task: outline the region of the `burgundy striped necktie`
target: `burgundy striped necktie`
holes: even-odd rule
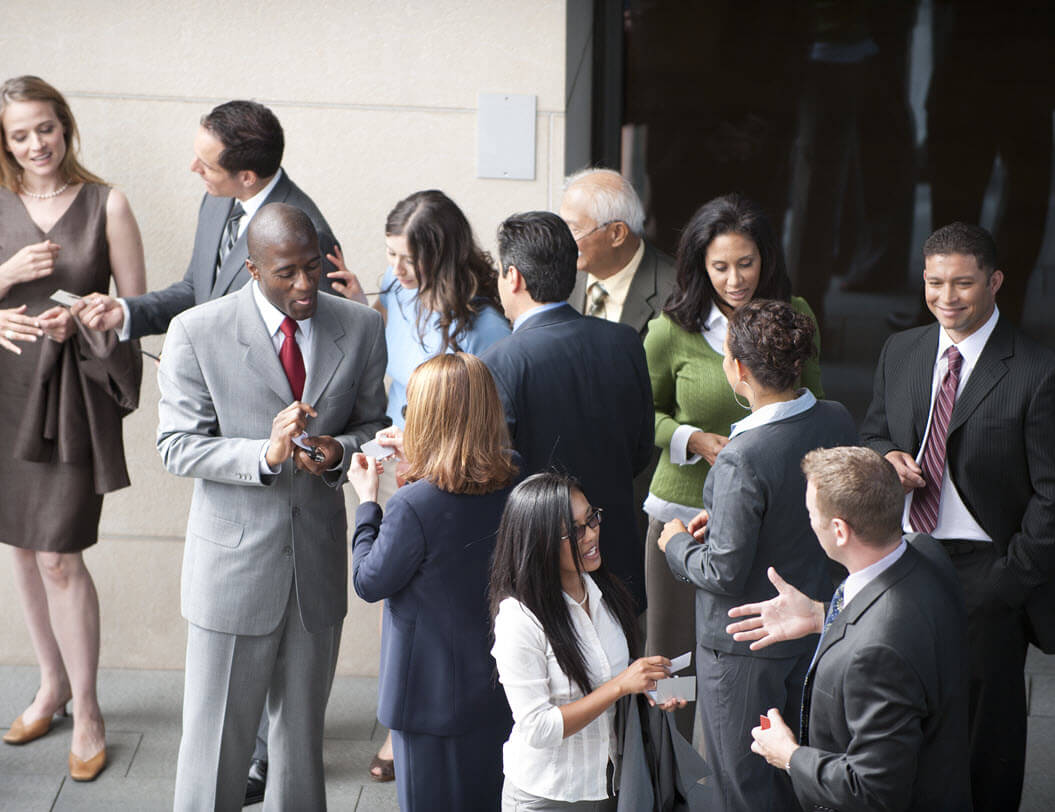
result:
[[[292,390],[294,398],[299,401],[302,397],[306,374],[303,357],[295,337],[298,327],[296,321],[287,316],[281,324],[280,329],[285,337],[279,353],[279,357]]]
[[[915,491],[911,503],[909,518],[914,532],[932,533],[937,524],[942,483],[946,462],[946,444],[949,422],[955,402],[962,362],[962,357],[955,346],[949,346],[944,355],[947,362],[947,370],[937,394],[931,416],[931,423],[921,464],[925,486]]]

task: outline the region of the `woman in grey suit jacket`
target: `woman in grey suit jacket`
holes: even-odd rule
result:
[[[493,680],[494,662],[489,653],[489,614],[486,594],[491,556],[506,497],[518,477],[518,457],[510,451],[504,414],[493,379],[482,361],[466,353],[438,355],[418,367],[410,377],[403,448],[408,467],[404,477],[410,482],[389,500],[384,521],[377,500],[379,464],[362,454],[354,455],[348,477],[360,498],[354,538],[353,580],[356,593],[369,602],[387,599],[384,609],[377,719],[392,731],[400,810],[481,810],[498,808],[502,779],[501,748],[513,723],[503,690]]]
[[[785,302],[755,300],[734,311],[729,319],[723,369],[736,398],[745,397],[752,414],[732,426],[729,443],[721,450],[704,483],[703,510],[686,529],[679,519],[668,523],[658,542],[674,575],[696,585],[697,695],[708,760],[714,770],[716,808],[725,810],[797,808],[786,773],[768,770],[750,758],[751,730],[768,707],[781,707],[785,719],[798,720],[803,683],[816,642],[815,636],[754,652],[725,633],[730,607],[763,599],[772,592],[766,573],[769,566],[795,573],[790,578],[814,599],[826,599],[832,590],[826,557],[813,535],[805,505],[805,481],[799,468],[802,457],[814,448],[857,444],[857,432],[852,418],[842,404],[818,400],[807,390],[794,388],[806,361],[813,355],[814,322]]]

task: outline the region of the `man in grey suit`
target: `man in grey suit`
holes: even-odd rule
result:
[[[859,446],[810,451],[801,464],[808,481],[806,501],[813,529],[826,554],[846,567],[850,574],[836,591],[828,610],[785,582],[771,567],[768,575],[779,594],[768,601],[735,607],[729,615],[749,618],[727,627],[737,641],[752,641],[752,649],[821,632],[804,690],[801,735],[798,742],[776,708],[769,709],[766,725],[754,727],[752,750],[789,775],[798,801],[805,810],[903,810],[960,812],[971,809],[967,737],[967,616],[963,593],[947,555],[932,539],[921,535],[901,536],[903,493],[895,468],[873,451]]]
[[[659,315],[672,290],[676,278],[672,260],[643,240],[644,208],[632,185],[618,172],[605,169],[586,169],[567,178],[559,213],[571,230],[579,250],[575,287],[568,301],[580,313],[630,325],[643,339],[649,321]]]
[[[265,809],[324,809],[325,795],[322,759],[323,721],[347,599],[347,523],[341,486],[352,454],[386,424],[383,376],[387,360],[381,316],[365,306],[317,292],[323,261],[314,225],[304,212],[284,203],[262,207],[248,228],[249,272],[254,281],[236,294],[194,308],[171,321],[159,371],[160,393],[158,447],[167,471],[196,479],[187,531],[182,580],[182,611],[189,623],[182,739],[176,778],[175,809],[240,809],[256,730],[266,698],[271,759]],[[297,441],[318,451],[312,456]]]
[[[334,252],[335,239],[326,220],[310,198],[297,187],[281,167],[285,138],[280,122],[271,110],[257,102],[236,100],[219,105],[202,118],[194,143],[194,158],[189,169],[201,176],[207,189],[200,206],[192,257],[183,278],[164,289],[124,300],[96,293],[70,309],[88,326],[101,330],[116,329],[121,340],[164,333],[172,318],[188,308],[241,288],[251,278],[245,264],[248,253],[246,233],[254,214],[266,203],[281,202],[296,206],[308,214],[318,234],[324,260],[324,274],[336,270],[324,257]],[[322,282],[324,289],[331,290],[331,281],[324,275]]]

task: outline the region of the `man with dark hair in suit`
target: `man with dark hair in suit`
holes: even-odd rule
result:
[[[172,318],[190,307],[237,290],[250,279],[245,263],[248,254],[246,231],[254,215],[265,203],[282,202],[302,209],[312,221],[319,236],[324,259],[323,290],[334,289],[326,274],[336,269],[324,258],[334,252],[335,240],[330,227],[312,200],[294,184],[281,167],[285,138],[280,122],[270,109],[253,101],[233,100],[217,106],[202,118],[194,142],[194,157],[189,169],[201,176],[207,190],[200,207],[191,261],[183,278],[164,289],[124,300],[101,294],[92,295],[70,309],[88,326],[100,330],[116,329],[121,340],[166,332]]]
[[[566,301],[575,282],[578,247],[566,223],[549,211],[513,215],[499,226],[498,243],[501,266],[497,288],[507,317],[513,321],[513,334],[492,345],[482,357],[494,376],[504,407],[513,444],[524,460],[524,475],[552,468],[577,476],[592,504],[604,510],[605,526],[602,536],[602,553],[607,566],[626,583],[641,610],[645,609],[643,538],[638,535],[633,500],[633,479],[651,460],[654,437],[654,418],[651,391],[643,347],[636,331],[626,326],[580,315]]]
[[[804,810],[912,810],[916,812],[960,812],[971,809],[969,783],[964,767],[967,759],[967,621],[962,591],[947,556],[934,541],[923,536],[901,537],[903,494],[896,470],[874,451],[856,446],[810,451],[801,464],[807,480],[806,502],[812,528],[826,554],[847,568],[850,576],[837,588],[828,610],[783,580],[772,567],[768,574],[779,595],[767,601],[733,608],[729,615],[748,619],[728,625],[727,631],[756,650],[778,642],[821,633],[805,684],[798,742],[777,708],[769,709],[765,723],[752,729],[752,749],[776,768],[788,771],[796,797]]]
[[[925,302],[938,323],[892,335],[884,345],[876,370],[873,400],[861,429],[862,441],[893,463],[905,491],[903,528],[937,538],[951,557],[964,589],[968,608],[970,655],[970,770],[974,810],[1006,810],[1018,808],[1024,775],[1027,711],[1023,672],[1028,640],[1055,652],[1055,597],[1052,580],[1055,561],[1055,447],[1050,434],[1055,421],[1055,354],[1031,341],[998,310],[995,299],[1005,276],[997,265],[995,241],[986,229],[957,222],[937,230],[923,245]]]

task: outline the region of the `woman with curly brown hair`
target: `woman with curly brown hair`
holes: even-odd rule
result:
[[[832,593],[826,556],[813,535],[805,505],[806,484],[799,467],[803,455],[816,448],[858,444],[856,427],[847,409],[837,402],[819,400],[807,389],[796,388],[805,364],[814,352],[814,321],[787,302],[755,299],[730,313],[722,369],[734,395],[751,413],[731,426],[729,442],[717,455],[703,486],[703,509],[686,527],[679,518],[668,522],[658,542],[675,577],[696,585],[697,701],[709,763],[714,770],[716,810],[795,809],[796,803],[787,774],[769,769],[763,760],[751,756],[751,731],[759,715],[775,705],[787,720],[798,720],[803,684],[816,642],[815,636],[754,651],[725,632],[731,607],[767,599],[773,592],[766,572],[773,567],[813,599],[824,600]]]

